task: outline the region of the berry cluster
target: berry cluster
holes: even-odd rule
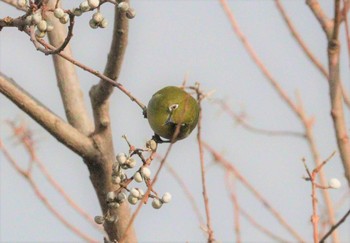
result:
[[[106,201],[109,209],[114,209],[118,207],[127,200],[132,205],[137,204],[140,200],[144,200],[145,204],[149,198],[152,198],[152,207],[156,209],[161,208],[163,204],[171,202],[172,195],[168,192],[164,193],[161,197],[153,190],[152,186],[151,171],[149,167],[157,148],[157,144],[155,140],[151,139],[146,144],[146,148],[136,148],[130,144],[125,136],[122,137],[127,141],[130,149],[128,154],[121,152],[116,155],[116,160],[112,166],[112,173],[111,177],[112,183],[116,185],[118,189],[108,192],[106,196]],[[105,216],[95,216],[95,223],[102,224],[106,222],[116,222],[117,219],[115,215],[112,215],[111,210],[109,210]],[[131,182],[134,182],[138,184],[143,182],[147,189],[148,193],[146,193],[139,187],[130,187]],[[129,178],[127,171],[136,167],[137,162],[135,157],[141,158],[142,164],[136,171],[129,173]],[[145,152],[151,152],[147,159],[143,156]]]
[[[53,26],[50,22],[46,20],[46,16],[47,12],[53,12],[54,16],[59,19],[60,23],[67,24],[72,16],[75,17],[81,16],[83,13],[91,11],[98,9],[92,16],[89,22],[90,27],[94,29],[99,28],[105,28],[108,26],[108,22],[100,12],[100,6],[105,3],[111,1],[95,0],[85,0],[79,4],[79,6],[74,8],[71,10],[65,10],[61,8],[57,8],[50,10],[43,8],[31,7],[31,2],[28,0],[17,0],[17,5],[20,7],[28,10],[28,14],[25,19],[25,25],[35,27],[35,35],[37,38],[41,38],[45,37],[46,33],[53,30]],[[129,4],[125,2],[118,3],[119,10],[125,13],[127,17],[131,19],[135,17],[135,13],[134,9],[130,8]]]

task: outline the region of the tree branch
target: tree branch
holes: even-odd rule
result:
[[[95,127],[93,138],[99,152],[99,157],[95,160],[86,160],[90,173],[90,178],[97,194],[103,213],[106,214],[109,209],[106,200],[106,194],[110,191],[114,191],[116,186],[112,184],[111,178],[112,172],[112,164],[115,160],[109,112],[109,98],[116,83],[107,82],[101,79],[99,83],[91,88],[90,93],[90,97],[94,115]],[[115,8],[115,15],[113,37],[112,43],[104,73],[108,77],[114,80],[118,79],[127,44],[128,32],[128,19],[125,12],[120,9],[117,4]],[[130,213],[129,204],[125,203],[117,209],[110,213],[118,217],[118,221],[114,224],[103,224],[111,242],[115,240],[120,241],[121,237],[125,237],[125,242],[137,242],[136,236],[133,228],[133,224],[129,224],[130,220]]]
[[[112,36],[113,37],[110,49],[106,66],[104,71],[104,75],[114,80],[118,80],[125,52],[127,46],[128,36],[128,19],[126,16],[126,12],[118,8],[118,4],[116,4],[115,11],[114,28]],[[92,87],[90,91],[90,96],[93,108],[94,113],[95,125],[95,133],[109,125],[109,103],[108,99],[113,91],[114,86],[111,84],[102,80],[98,84]],[[123,0],[118,0],[118,3],[122,1]],[[129,0],[124,2],[129,3]]]
[[[276,7],[277,7],[288,27],[293,36],[306,55],[309,59],[317,68],[323,75],[328,81],[328,72],[325,67],[321,64],[311,51],[298,32],[290,19],[287,14],[280,0],[275,0]],[[350,98],[345,86],[342,85],[342,91],[345,104],[350,108]]]
[[[90,134],[93,130],[93,125],[88,115],[86,107],[84,102],[83,95],[80,87],[79,80],[77,75],[75,66],[68,61],[57,55],[52,55],[55,68],[56,76],[58,85],[63,103],[67,119],[70,124],[85,135]],[[65,40],[67,36],[67,33],[65,25],[62,25],[52,14],[48,14],[48,19],[54,27],[54,32],[48,32],[48,36],[49,40],[52,45],[57,47],[61,45]],[[70,45],[68,44],[62,52],[67,55],[72,56]],[[49,1],[48,7],[54,9],[57,1]]]
[[[350,215],[350,208],[347,213],[340,219],[338,223],[337,223],[333,226],[331,228],[324,236],[320,241],[320,243],[324,243],[327,237],[332,234],[332,232],[336,229],[344,222],[345,222],[346,218]]]
[[[42,193],[37,184],[34,180],[32,174],[29,172],[23,169],[19,166],[17,162],[11,155],[3,144],[0,138],[0,149],[6,158],[20,175],[22,175],[27,181],[30,185],[34,191],[36,195],[42,202],[49,211],[65,226],[74,233],[85,241],[88,242],[98,242],[83,232],[73,224],[68,221],[50,202],[48,198]]]
[[[203,141],[203,144],[206,150],[208,150],[212,155],[215,161],[222,165],[227,171],[229,171],[234,174],[235,177],[254,195],[278,221],[298,242],[306,242],[291,225],[289,225],[285,218],[263,197],[243,175],[239,172],[235,166],[223,157],[214,149],[207,143]]]
[[[95,149],[92,140],[82,134],[70,125],[68,124],[52,112],[20,87],[11,79],[7,77],[0,72],[0,92],[6,96],[15,104],[22,110],[34,119],[58,140],[69,148],[76,153],[84,158],[89,157],[93,157]]]
[[[330,20],[324,12],[321,6],[318,1],[319,0],[306,0],[306,3],[309,7],[319,22],[323,29],[328,39],[331,37],[333,26],[332,20]]]
[[[341,88],[340,81],[340,44],[338,38],[341,12],[340,7],[340,0],[335,0],[334,19],[334,27],[328,45],[329,74],[329,84],[331,103],[331,113],[338,145],[344,168],[346,177],[350,186],[350,144],[348,135],[348,131],[346,126],[344,112],[343,108]]]

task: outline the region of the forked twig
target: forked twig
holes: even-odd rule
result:
[[[81,238],[88,242],[95,242],[97,243],[98,241],[94,239],[82,232],[74,225],[68,222],[63,215],[58,212],[44,195],[40,190],[36,183],[33,179],[31,174],[24,170],[18,165],[16,161],[11,155],[6,148],[2,142],[1,138],[0,140],[0,149],[3,153],[6,159],[11,163],[18,173],[20,173],[28,182],[34,191],[37,196],[55,217],[60,221],[69,229]]]

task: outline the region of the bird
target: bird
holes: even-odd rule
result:
[[[168,141],[158,140],[162,142],[175,142],[183,139],[189,136],[196,126],[199,118],[199,106],[197,101],[188,93],[181,88],[174,86],[167,86],[157,91],[151,98],[147,106],[146,115],[149,123],[157,138],[161,137],[169,140]],[[174,137],[174,133],[179,125],[179,133]]]

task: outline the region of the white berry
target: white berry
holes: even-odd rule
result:
[[[129,8],[129,4],[125,2],[122,2],[118,4],[118,8],[122,11],[126,12]]]
[[[169,203],[171,201],[172,197],[170,193],[168,192],[164,193],[164,194],[162,198],[162,201],[165,203]]]
[[[123,164],[127,161],[127,157],[125,153],[118,153],[116,157],[116,161],[117,160],[119,164]]]
[[[97,23],[103,22],[101,21],[104,19],[103,15],[99,12],[97,12],[92,15],[92,19]]]
[[[95,8],[99,6],[100,2],[99,0],[87,0],[88,4],[91,8]]]
[[[134,175],[134,180],[139,183],[143,181],[143,179],[140,173],[138,172],[137,171]]]
[[[161,208],[162,204],[162,203],[158,198],[154,198],[152,202],[152,207],[156,209],[157,209]]]
[[[37,24],[42,20],[42,15],[39,13],[35,13],[33,16],[33,21],[36,25]]]
[[[127,18],[132,19],[136,16],[136,13],[134,9],[131,8],[130,7],[126,13]]]
[[[79,6],[79,8],[80,8],[82,12],[86,12],[90,10],[90,7],[87,1],[83,1]]]
[[[95,218],[94,219],[97,224],[103,224],[104,222],[104,217],[102,216],[95,216]]]
[[[139,198],[140,198],[144,195],[144,191],[142,189],[138,188],[136,189],[138,190],[140,195]]]
[[[108,25],[108,21],[104,18],[99,25],[101,28],[106,28]]]
[[[130,157],[127,161],[127,165],[128,163],[129,168],[131,168],[135,167],[136,163],[136,160],[135,159],[131,157],[131,159]]]
[[[329,187],[333,189],[337,189],[341,187],[341,183],[337,178],[333,178],[331,179],[330,179],[328,183]]]
[[[45,37],[46,33],[47,32],[41,32],[41,31],[37,29],[35,32],[35,34],[37,38],[41,38]]]
[[[135,197],[130,194],[128,197],[128,201],[129,203],[134,205],[138,202],[138,198]]]
[[[116,196],[114,192],[115,191],[110,191],[112,192],[108,192],[106,198],[107,202],[111,202],[115,200]]]
[[[19,7],[23,7],[26,6],[27,2],[26,0],[17,0],[17,4]]]
[[[145,178],[149,179],[151,175],[151,172],[149,168],[147,167],[142,167],[141,169],[141,173],[144,177]]]
[[[33,20],[33,15],[28,15],[25,20],[26,25],[31,25]]]
[[[82,14],[82,10],[79,8],[74,8],[72,11],[75,16],[81,16]]]
[[[54,16],[59,19],[63,17],[64,14],[64,10],[60,8],[56,8],[54,11]]]
[[[126,198],[127,198],[125,193],[122,192],[118,194],[117,197],[117,201],[120,203],[124,202]]]
[[[66,24],[67,23],[69,19],[69,16],[66,12],[63,16],[63,18],[62,16],[59,20],[62,24]]]
[[[117,184],[117,185],[121,183],[122,180],[120,176],[112,176],[112,182],[113,184]]]
[[[47,29],[47,22],[45,20],[41,20],[37,25],[37,27],[41,32],[45,32]]]
[[[134,197],[139,198],[140,197],[140,193],[139,190],[135,189],[137,188],[132,188],[130,191],[130,195],[132,195]]]
[[[156,144],[155,140],[151,139],[152,140],[147,141],[146,146],[148,148],[152,150],[150,151],[156,151],[157,149],[157,142]]]

